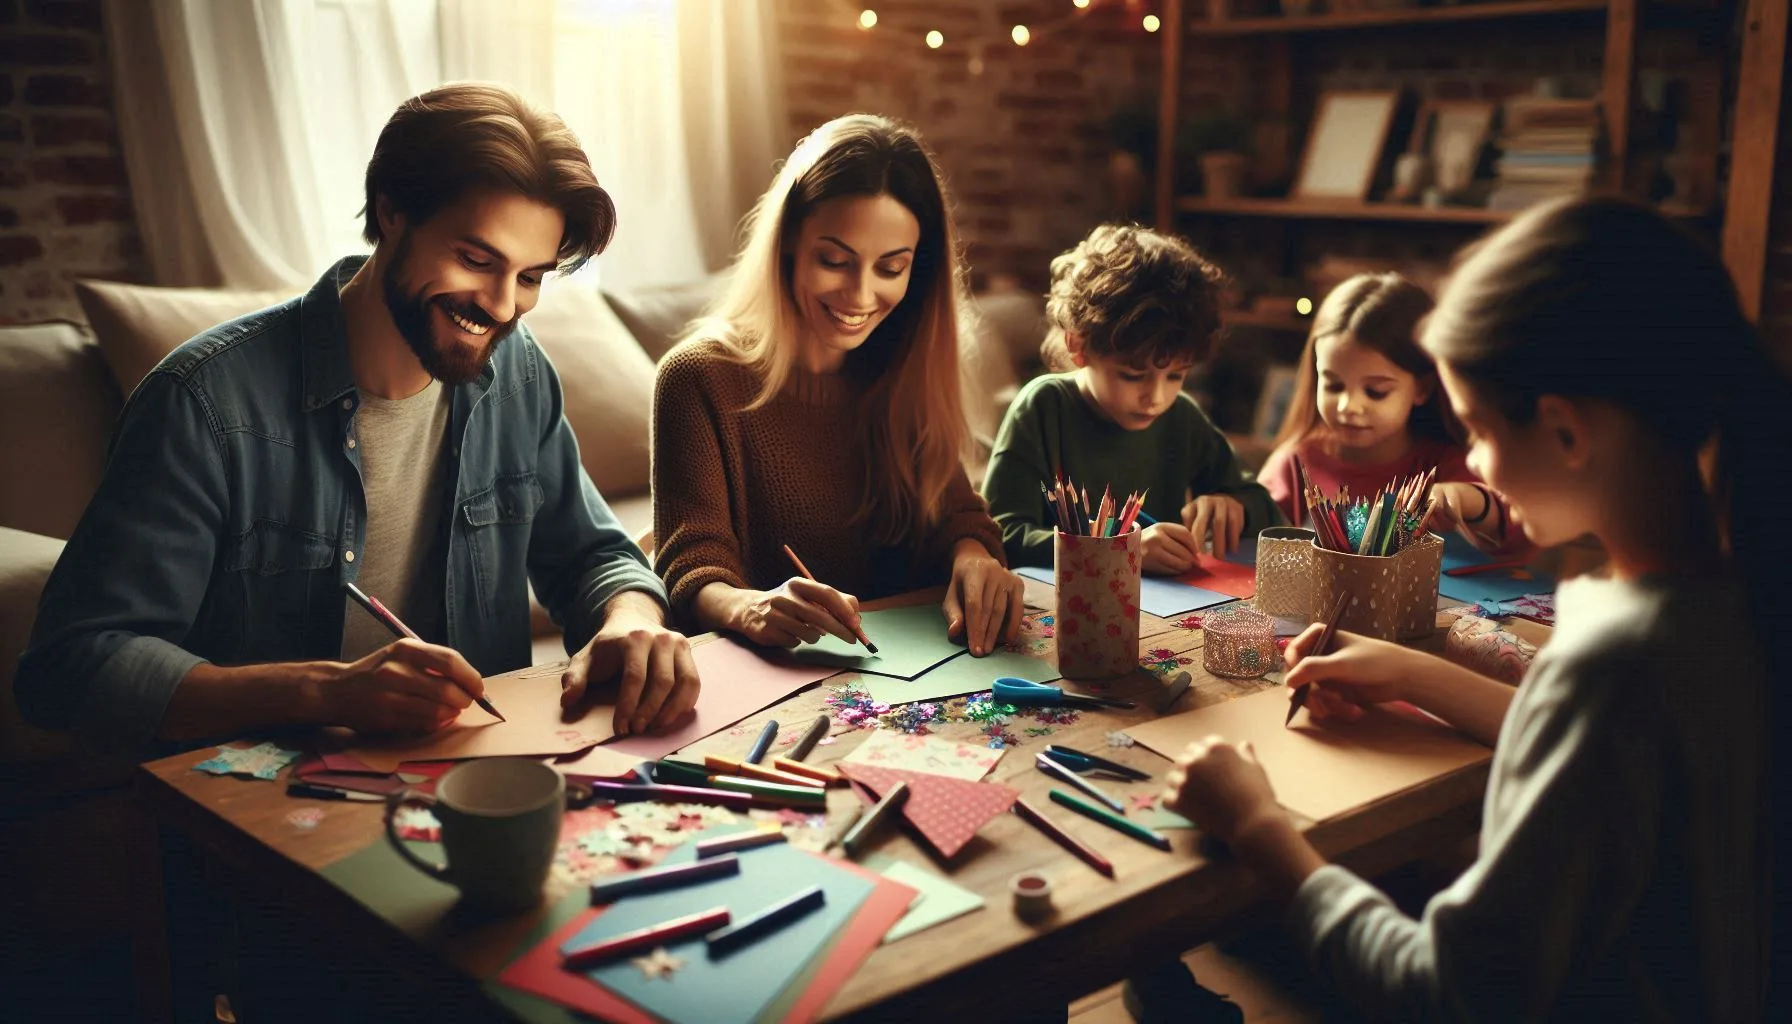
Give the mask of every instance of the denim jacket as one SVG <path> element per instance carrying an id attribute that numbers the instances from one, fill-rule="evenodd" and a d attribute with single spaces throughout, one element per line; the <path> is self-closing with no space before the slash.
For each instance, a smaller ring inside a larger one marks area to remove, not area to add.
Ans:
<path id="1" fill-rule="evenodd" d="M 343 584 L 357 579 L 367 515 L 353 428 L 357 400 L 339 291 L 366 259 L 352 256 L 334 265 L 306 295 L 208 330 L 176 349 L 135 389 L 116 428 L 104 477 L 45 587 L 31 641 L 16 673 L 15 692 L 25 718 L 43 727 L 71 730 L 107 747 L 152 741 L 175 686 L 200 661 L 235 664 L 339 658 L 345 611 Z M 564 417 L 560 380 L 525 326 L 517 326 L 476 381 L 454 388 L 445 474 L 452 484 L 445 581 L 446 641 L 484 675 L 527 666 L 531 651 L 527 583 L 566 630 L 567 650 L 580 649 L 601 625 L 603 605 L 618 592 L 638 589 L 666 602 L 664 589 L 581 467 L 576 439 Z"/>

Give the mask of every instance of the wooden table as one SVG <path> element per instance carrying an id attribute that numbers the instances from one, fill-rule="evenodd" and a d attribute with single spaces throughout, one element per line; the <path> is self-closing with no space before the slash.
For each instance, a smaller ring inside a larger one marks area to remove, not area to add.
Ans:
<path id="1" fill-rule="evenodd" d="M 1060 1006 L 1126 976 L 1131 969 L 1196 946 L 1265 909 L 1252 875 L 1224 855 L 1204 851 L 1194 831 L 1171 830 L 1174 852 L 1166 854 L 1057 808 L 1045 797 L 1052 781 L 1033 767 L 1031 753 L 1054 741 L 1105 754 L 1152 772 L 1152 782 L 1101 784 L 1121 798 L 1159 790 L 1168 762 L 1142 747 L 1110 749 L 1107 733 L 1155 716 L 1143 699 L 1137 711 L 1087 712 L 1076 722 L 1009 751 L 990 776 L 1014 787 L 1114 863 L 1116 880 L 1103 878 L 1014 815 L 1000 815 L 947 867 L 898 830 L 884 830 L 879 850 L 938 870 L 987 899 L 985 908 L 879 949 L 826 1008 L 828 1020 L 988 1018 L 993 1008 Z M 211 753 L 202 749 L 146 764 L 136 779 L 146 806 L 165 829 L 176 829 L 240 880 L 232 891 L 330 937 L 329 947 L 355 964 L 371 964 L 408 993 L 405 1006 L 430 1019 L 508 1019 L 473 980 L 495 974 L 536 925 L 539 913 L 445 935 L 405 935 L 319 876 L 315 871 L 378 840 L 382 805 L 289 799 L 281 786 L 193 772 L 190 767 Z M 1300 821 L 1322 854 L 1366 874 L 1379 874 L 1474 835 L 1488 768 L 1483 762 L 1318 825 Z M 1202 671 L 1201 632 L 1144 614 L 1140 647 L 1187 660 L 1195 684 L 1175 708 L 1183 711 L 1255 692 L 1274 682 L 1224 680 Z M 745 720 L 743 733 L 715 735 L 684 749 L 685 756 L 711 751 L 736 754 L 762 721 L 775 717 L 787 729 L 799 729 L 822 711 L 832 679 Z M 1013 875 L 1034 868 L 1053 878 L 1055 914 L 1040 924 L 1025 924 L 1011 913 L 1008 884 Z M 870 733 L 835 728 L 836 742 L 817 748 L 810 760 L 823 764 L 839 759 Z M 1115 695 L 1147 697 L 1163 683 L 1143 669 L 1110 688 Z M 285 821 L 291 810 L 312 805 L 326 808 L 324 821 L 303 831 Z M 1051 608 L 1052 589 L 1029 580 L 1028 604 Z M 974 724 L 936 728 L 944 738 L 981 739 Z M 931 591 L 882 603 L 886 606 L 939 599 Z M 829 798 L 836 812 L 853 796 L 835 789 Z"/>

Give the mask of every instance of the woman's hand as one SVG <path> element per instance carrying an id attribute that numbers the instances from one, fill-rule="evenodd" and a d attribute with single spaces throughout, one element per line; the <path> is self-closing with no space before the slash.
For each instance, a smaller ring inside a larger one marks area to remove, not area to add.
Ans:
<path id="1" fill-rule="evenodd" d="M 1008 644 L 1017 640 L 1024 611 L 1024 583 L 1020 577 L 1004 568 L 979 542 L 960 541 L 955 551 L 951 580 L 942 606 L 948 625 L 948 636 L 955 638 L 962 637 L 974 656 L 987 655 L 999 644 Z"/>
<path id="2" fill-rule="evenodd" d="M 725 627 L 758 644 L 787 648 L 819 641 L 825 633 L 850 644 L 858 642 L 854 630 L 860 623 L 859 602 L 857 598 L 820 583 L 793 577 L 773 591 L 735 590 L 730 597 Z"/>
<path id="3" fill-rule="evenodd" d="M 1164 807 L 1192 820 L 1203 833 L 1230 844 L 1271 817 L 1287 817 L 1275 800 L 1272 787 L 1249 742 L 1236 746 L 1215 735 L 1189 745 L 1166 777 L 1167 787 L 1159 800 Z"/>
<path id="4" fill-rule="evenodd" d="M 1336 632 L 1329 654 L 1312 655 L 1324 625 L 1315 623 L 1289 643 L 1285 656 L 1289 669 L 1284 678 L 1287 687 L 1312 686 L 1304 706 L 1315 720 L 1335 715 L 1346 721 L 1360 719 L 1364 705 L 1408 699 L 1406 682 L 1414 677 L 1413 651 L 1395 644 L 1342 631 Z"/>
<path id="5" fill-rule="evenodd" d="M 1195 536 L 1185 527 L 1179 524 L 1160 522 L 1145 529 L 1141 535 L 1141 552 L 1143 556 L 1143 572 L 1154 575 L 1177 575 L 1187 571 L 1195 566 L 1200 545 Z"/>
<path id="6" fill-rule="evenodd" d="M 1240 543 L 1245 523 L 1245 510 L 1241 502 L 1227 495 L 1210 494 L 1196 497 L 1185 505 L 1181 511 L 1181 517 L 1184 525 L 1192 535 L 1198 551 L 1206 543 L 1211 533 L 1211 549 L 1214 556 L 1223 558 Z"/>

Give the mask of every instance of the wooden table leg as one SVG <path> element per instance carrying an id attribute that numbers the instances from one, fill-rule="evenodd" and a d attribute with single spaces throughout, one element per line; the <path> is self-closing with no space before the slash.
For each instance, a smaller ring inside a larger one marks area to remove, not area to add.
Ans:
<path id="1" fill-rule="evenodd" d="M 170 956 L 162 859 L 162 847 L 155 822 L 147 813 L 135 809 L 130 815 L 130 827 L 133 831 L 132 888 L 137 895 L 133 902 L 133 968 L 137 998 L 137 1019 L 150 1024 L 171 1024 L 173 1017 Z"/>

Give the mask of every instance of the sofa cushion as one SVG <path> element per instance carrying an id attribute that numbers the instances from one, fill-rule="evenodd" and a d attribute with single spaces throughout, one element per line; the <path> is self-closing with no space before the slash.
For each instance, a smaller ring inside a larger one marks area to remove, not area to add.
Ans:
<path id="1" fill-rule="evenodd" d="M 0 526 L 0 762 L 35 760 L 73 750 L 68 735 L 43 731 L 24 723 L 18 710 L 12 682 L 19 658 L 26 646 L 35 620 L 41 591 L 64 546 L 64 541 Z"/>
<path id="2" fill-rule="evenodd" d="M 76 280 L 75 292 L 122 393 L 126 395 L 175 347 L 209 328 L 295 297 L 292 290 L 245 291 L 199 288 L 165 288 L 96 280 Z"/>
<path id="3" fill-rule="evenodd" d="M 603 296 L 630 331 L 643 351 L 656 364 L 677 341 L 691 322 L 719 295 L 727 277 L 726 271 L 701 280 L 682 284 L 611 291 L 605 289 Z"/>
<path id="4" fill-rule="evenodd" d="M 578 440 L 582 462 L 600 492 L 607 498 L 646 490 L 649 482 L 649 426 L 655 366 L 594 286 L 578 279 L 550 279 L 537 306 L 524 319 L 558 372 L 565 397 L 565 415 Z"/>
<path id="5" fill-rule="evenodd" d="M 92 496 L 103 471 L 107 441 L 122 401 L 100 351 L 84 329 L 67 322 L 0 328 L 0 439 L 0 526 L 66 540 Z"/>

